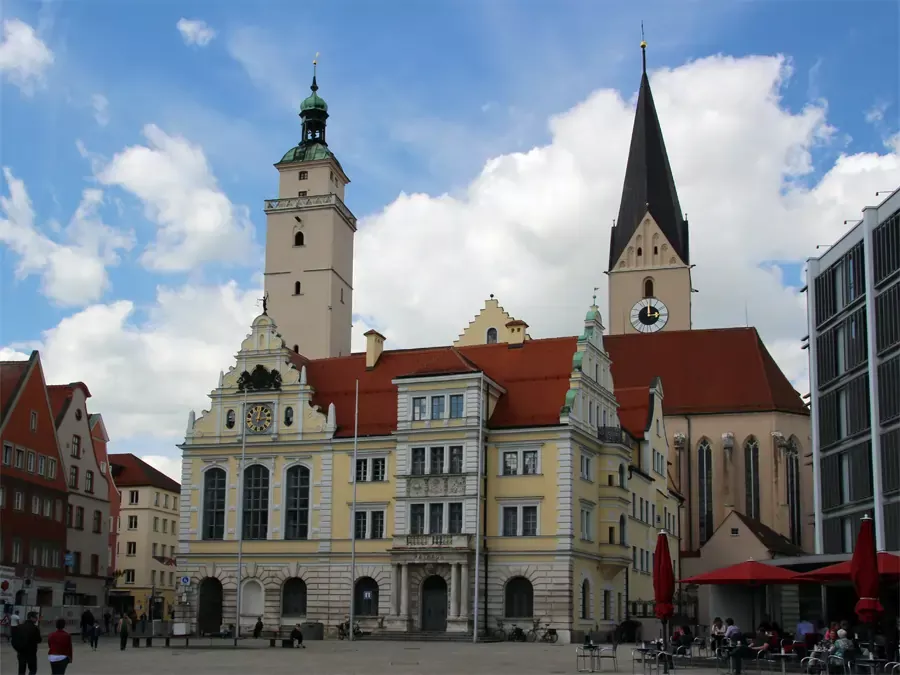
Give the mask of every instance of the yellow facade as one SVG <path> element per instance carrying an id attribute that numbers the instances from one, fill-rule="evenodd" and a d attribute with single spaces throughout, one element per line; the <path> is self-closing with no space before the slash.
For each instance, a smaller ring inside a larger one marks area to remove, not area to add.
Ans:
<path id="1" fill-rule="evenodd" d="M 290 626 L 300 621 L 321 621 L 331 631 L 349 615 L 352 595 L 356 617 L 367 630 L 470 632 L 476 626 L 491 633 L 499 622 L 530 628 L 534 620 L 557 628 L 563 640 L 578 639 L 585 630 L 610 629 L 624 618 L 630 585 L 643 597 L 650 577 L 631 569 L 631 545 L 650 547 L 656 531 L 630 516 L 632 503 L 641 498 L 673 513 L 677 508 L 663 476 L 642 480 L 643 452 L 666 452 L 665 435 L 637 441 L 619 427 L 599 313 L 594 306 L 587 314 L 583 336 L 564 343 L 568 388 L 560 397 L 555 424 L 494 427 L 503 406 L 517 405 L 509 392 L 480 369 L 467 366 L 460 372 L 396 374 L 389 384 L 397 413 L 393 432 L 361 435 L 355 445 L 333 403 L 320 406 L 307 368 L 324 378 L 339 361 L 308 363 L 286 347 L 269 315 L 257 316 L 232 368 L 221 376 L 209 410 L 191 416 L 184 445 L 178 577 L 187 576 L 190 583 L 178 586 L 178 617 L 185 630 L 211 631 L 238 621 L 245 631 L 260 617 L 269 628 Z M 391 367 L 392 352 L 381 353 L 381 335 L 371 334 L 368 354 L 344 358 L 358 360 L 363 402 L 369 401 L 378 369 Z M 241 560 L 240 617 L 238 613 L 238 554 Z M 354 485 L 357 525 L 353 542 Z"/>

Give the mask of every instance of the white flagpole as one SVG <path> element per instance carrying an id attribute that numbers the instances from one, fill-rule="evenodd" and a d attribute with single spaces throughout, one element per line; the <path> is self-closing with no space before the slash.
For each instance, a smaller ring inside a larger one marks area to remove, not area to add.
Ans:
<path id="1" fill-rule="evenodd" d="M 243 530 L 243 474 L 246 456 L 247 400 L 247 390 L 245 387 L 240 424 L 242 428 L 241 443 L 241 458 L 238 473 L 237 489 L 238 493 L 236 515 L 238 535 L 237 568 L 237 581 L 235 639 L 240 637 L 240 613 L 241 597 L 242 565 Z"/>
<path id="2" fill-rule="evenodd" d="M 356 515 L 357 493 L 357 468 L 358 434 L 359 394 L 359 382 L 357 378 L 356 383 L 355 394 L 354 436 L 353 447 L 353 457 L 351 470 L 353 478 L 353 488 L 351 514 L 351 581 L 350 604 L 348 633 L 350 642 L 354 639 L 354 605 L 355 595 L 356 545 Z"/>

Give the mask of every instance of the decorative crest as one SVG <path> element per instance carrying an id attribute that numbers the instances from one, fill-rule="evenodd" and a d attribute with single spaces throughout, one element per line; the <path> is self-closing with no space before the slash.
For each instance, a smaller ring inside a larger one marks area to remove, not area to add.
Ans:
<path id="1" fill-rule="evenodd" d="M 244 370 L 237 381 L 238 391 L 253 391 L 280 390 L 282 382 L 280 372 L 274 369 L 270 371 L 263 365 L 257 364 L 252 373 Z"/>

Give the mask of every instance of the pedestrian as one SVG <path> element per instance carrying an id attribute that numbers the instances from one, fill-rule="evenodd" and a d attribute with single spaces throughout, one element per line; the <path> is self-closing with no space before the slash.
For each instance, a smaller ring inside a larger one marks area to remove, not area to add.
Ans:
<path id="1" fill-rule="evenodd" d="M 110 629 L 110 624 L 112 618 L 108 610 L 103 614 L 104 626 L 104 633 L 109 635 Z"/>
<path id="2" fill-rule="evenodd" d="M 55 623 L 57 630 L 48 636 L 48 646 L 49 648 L 48 657 L 50 664 L 52 675 L 64 675 L 67 667 L 72 662 L 73 656 L 73 648 L 70 634 L 65 630 L 66 622 L 64 618 L 59 618 Z"/>
<path id="3" fill-rule="evenodd" d="M 26 616 L 26 620 L 18 626 L 12 635 L 12 645 L 17 654 L 18 662 L 18 675 L 25 675 L 27 667 L 29 675 L 36 675 L 37 669 L 37 653 L 38 645 L 42 640 L 37 623 L 37 613 L 29 612 Z"/>
<path id="4" fill-rule="evenodd" d="M 129 621 L 127 616 L 123 615 L 119 622 L 119 626 L 117 628 L 120 638 L 120 649 L 125 650 L 127 646 L 127 642 L 129 635 Z"/>
<path id="5" fill-rule="evenodd" d="M 93 651 L 96 651 L 98 646 L 101 629 L 99 622 L 95 622 L 94 626 L 91 628 L 90 635 L 90 645 Z"/>
<path id="6" fill-rule="evenodd" d="M 93 615 L 87 608 L 82 614 L 80 619 L 82 643 L 87 642 L 89 637 L 89 634 L 95 622 Z"/>
<path id="7" fill-rule="evenodd" d="M 259 616 L 257 621 L 254 627 L 253 634 L 254 640 L 259 638 L 264 627 L 261 616 Z"/>
<path id="8" fill-rule="evenodd" d="M 21 618 L 19 614 L 18 610 L 14 610 L 14 611 L 10 619 L 10 623 L 11 631 L 17 627 L 21 624 Z"/>
<path id="9" fill-rule="evenodd" d="M 140 617 L 140 629 L 142 634 L 146 634 L 146 625 L 147 617 L 146 613 L 142 613 Z"/>
<path id="10" fill-rule="evenodd" d="M 297 642 L 299 647 L 305 649 L 305 645 L 303 643 L 303 635 L 299 624 L 295 624 L 295 626 L 292 631 L 290 635 L 291 641 L 291 646 L 293 647 L 295 641 Z"/>

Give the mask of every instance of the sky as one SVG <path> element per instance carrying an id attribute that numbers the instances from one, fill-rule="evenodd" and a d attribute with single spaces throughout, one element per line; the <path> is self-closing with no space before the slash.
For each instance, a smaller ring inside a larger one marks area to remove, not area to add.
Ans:
<path id="1" fill-rule="evenodd" d="M 276 161 L 300 139 L 299 104 L 307 95 L 317 52 L 319 93 L 329 102 L 328 142 L 352 180 L 344 201 L 360 219 L 355 245 L 353 346 L 364 349 L 363 332 L 376 327 L 394 348 L 451 343 L 493 293 L 513 316 L 528 321 L 533 338 L 577 334 L 595 286 L 605 313 L 609 226 L 617 213 L 640 73 L 641 21 L 645 31 L 649 74 L 681 202 L 691 224 L 695 328 L 755 325 L 775 358 L 801 393 L 808 391 L 804 281 L 804 261 L 838 238 L 880 192 L 900 186 L 898 105 L 900 6 L 895 0 L 614 2 L 512 0 L 405 3 L 328 2 L 309 13 L 281 0 L 262 3 L 51 1 L 4 0 L 0 24 L 0 359 L 18 359 L 39 348 L 49 383 L 84 381 L 92 393 L 89 410 L 102 413 L 111 437 L 110 452 L 134 452 L 178 479 L 180 450 L 189 411 L 204 409 L 221 369 L 227 371 L 260 306 L 265 236 L 263 200 L 277 196 Z"/>

